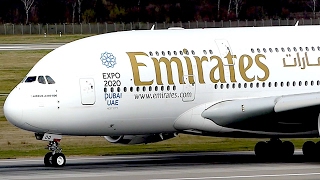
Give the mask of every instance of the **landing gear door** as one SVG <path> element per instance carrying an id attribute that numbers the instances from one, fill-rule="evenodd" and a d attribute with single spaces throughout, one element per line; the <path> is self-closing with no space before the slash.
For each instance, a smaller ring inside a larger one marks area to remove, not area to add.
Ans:
<path id="1" fill-rule="evenodd" d="M 80 85 L 81 101 L 82 105 L 94 105 L 95 103 L 96 98 L 95 95 L 95 88 L 94 79 L 90 78 L 86 78 L 84 79 L 80 79 Z"/>
<path id="2" fill-rule="evenodd" d="M 196 85 L 195 83 L 190 84 L 189 82 L 189 78 L 194 76 L 184 76 L 184 80 L 185 84 L 183 84 L 183 91 L 180 95 L 182 99 L 183 102 L 187 102 L 194 101 L 195 97 Z"/>

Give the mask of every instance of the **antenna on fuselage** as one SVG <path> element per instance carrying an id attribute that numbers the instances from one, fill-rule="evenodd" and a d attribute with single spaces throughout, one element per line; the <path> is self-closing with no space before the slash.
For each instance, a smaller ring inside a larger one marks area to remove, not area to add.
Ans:
<path id="1" fill-rule="evenodd" d="M 299 24 L 299 21 L 297 21 L 295 25 L 296 26 L 300 25 Z"/>
<path id="2" fill-rule="evenodd" d="M 151 30 L 154 30 L 155 26 L 156 25 L 152 25 Z"/>

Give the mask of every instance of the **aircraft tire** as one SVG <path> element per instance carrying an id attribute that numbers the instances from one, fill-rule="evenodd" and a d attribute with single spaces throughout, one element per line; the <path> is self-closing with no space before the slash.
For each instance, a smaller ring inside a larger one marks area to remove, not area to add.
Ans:
<path id="1" fill-rule="evenodd" d="M 314 142 L 310 141 L 307 141 L 303 144 L 302 151 L 305 157 L 310 158 L 314 157 L 316 150 L 316 144 Z"/>
<path id="2" fill-rule="evenodd" d="M 282 144 L 282 155 L 286 158 L 293 156 L 295 148 L 292 142 L 288 141 L 284 141 Z"/>
<path id="3" fill-rule="evenodd" d="M 267 154 L 268 144 L 266 142 L 262 141 L 258 142 L 255 146 L 254 151 L 255 151 L 255 155 L 260 158 L 264 158 Z"/>
<path id="4" fill-rule="evenodd" d="M 62 153 L 57 153 L 53 155 L 52 158 L 52 165 L 56 167 L 63 167 L 65 165 L 66 161 L 65 155 Z"/>
<path id="5" fill-rule="evenodd" d="M 52 166 L 52 152 L 48 152 L 44 157 L 44 164 L 47 168 L 48 167 Z"/>

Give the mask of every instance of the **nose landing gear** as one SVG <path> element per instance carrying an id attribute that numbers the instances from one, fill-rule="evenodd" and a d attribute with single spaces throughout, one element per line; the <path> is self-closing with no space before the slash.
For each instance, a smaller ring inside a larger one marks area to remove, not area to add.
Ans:
<path id="1" fill-rule="evenodd" d="M 37 140 L 49 141 L 49 143 L 46 148 L 47 149 L 52 152 L 48 152 L 44 157 L 44 165 L 48 167 L 62 167 L 65 165 L 66 161 L 65 155 L 62 153 L 62 149 L 60 148 L 59 143 L 62 138 L 62 136 L 61 135 L 49 134 L 42 134 L 36 133 L 35 135 Z"/>
<path id="2" fill-rule="evenodd" d="M 48 147 L 47 145 L 47 149 L 51 151 L 46 154 L 44 158 L 44 162 L 45 166 L 51 167 L 49 166 L 57 167 L 61 167 L 65 165 L 66 161 L 65 155 L 62 152 L 61 154 L 62 149 L 59 147 L 59 143 L 55 141 L 50 141 Z"/>

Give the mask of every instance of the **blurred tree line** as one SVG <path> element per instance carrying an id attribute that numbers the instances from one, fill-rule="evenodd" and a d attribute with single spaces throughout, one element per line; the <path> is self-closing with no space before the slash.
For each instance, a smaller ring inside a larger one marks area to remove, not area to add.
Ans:
<path id="1" fill-rule="evenodd" d="M 255 19 L 271 19 L 299 18 L 318 18 L 319 12 L 319 5 L 318 0 L 0 0 L 0 23 L 78 23 L 101 22 L 169 22 L 206 21 L 233 20 L 238 19 L 242 20 L 246 19 L 250 20 Z"/>

